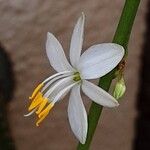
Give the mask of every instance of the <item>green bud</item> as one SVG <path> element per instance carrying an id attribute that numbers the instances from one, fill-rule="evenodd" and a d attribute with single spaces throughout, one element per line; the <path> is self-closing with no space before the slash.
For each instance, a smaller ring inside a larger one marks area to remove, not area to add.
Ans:
<path id="1" fill-rule="evenodd" d="M 124 94 L 126 90 L 126 89 L 125 83 L 123 77 L 121 77 L 121 79 L 116 83 L 113 94 L 114 98 L 118 99 L 117 100 L 121 98 Z"/>

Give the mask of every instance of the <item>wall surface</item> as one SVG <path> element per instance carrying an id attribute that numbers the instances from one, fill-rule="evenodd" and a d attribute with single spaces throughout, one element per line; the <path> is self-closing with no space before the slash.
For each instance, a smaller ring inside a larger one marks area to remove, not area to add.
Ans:
<path id="1" fill-rule="evenodd" d="M 116 0 L 111 1 L 109 0 L 65 0 L 61 1 L 51 0 L 0 0 L 0 40 L 6 49 L 13 62 L 15 74 L 16 84 L 15 94 L 13 100 L 9 106 L 9 119 L 13 136 L 18 150 L 74 150 L 76 146 L 77 142 L 70 129 L 67 117 L 67 110 L 68 100 L 67 98 L 60 102 L 55 107 L 38 129 L 35 125 L 35 117 L 25 118 L 22 116 L 27 112 L 28 98 L 36 85 L 50 75 L 55 72 L 50 66 L 45 51 L 45 47 L 46 33 L 49 31 L 55 34 L 56 36 L 61 42 L 65 50 L 66 54 L 68 54 L 69 44 L 72 30 L 77 19 L 83 11 L 86 15 L 85 37 L 83 50 L 94 44 L 105 42 L 111 42 L 113 36 L 120 16 L 124 1 Z M 126 76 L 127 91 L 124 98 L 121 102 L 119 107 L 115 109 L 104 109 L 102 117 L 97 129 L 91 148 L 91 150 L 131 150 L 132 144 L 134 137 L 134 121 L 137 113 L 135 108 L 137 88 L 138 88 L 138 74 L 140 63 L 140 57 L 141 49 L 145 27 L 144 16 L 145 18 L 147 0 L 143 0 L 138 11 L 129 45 L 129 55 L 125 78 Z M 89 107 L 90 102 L 85 96 L 85 104 Z"/>

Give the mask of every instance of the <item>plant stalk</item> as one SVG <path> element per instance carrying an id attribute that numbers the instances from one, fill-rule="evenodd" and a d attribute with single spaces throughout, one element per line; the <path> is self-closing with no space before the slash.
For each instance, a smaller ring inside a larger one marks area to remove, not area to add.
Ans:
<path id="1" fill-rule="evenodd" d="M 112 42 L 115 43 L 119 44 L 123 46 L 125 50 L 125 56 L 127 56 L 127 48 L 132 28 L 135 18 L 138 8 L 140 1 L 141 0 L 126 0 L 124 6 L 119 22 L 118 26 L 116 31 Z M 89 150 L 90 145 L 93 137 L 99 120 L 102 112 L 103 107 L 93 102 L 92 103 L 89 111 L 88 118 L 88 132 L 86 142 L 87 143 L 83 144 L 79 143 L 77 147 L 77 150 Z M 105 90 L 108 91 L 110 87 L 112 80 L 114 79 L 116 68 L 103 77 L 101 79 L 99 82 L 99 86 Z"/>

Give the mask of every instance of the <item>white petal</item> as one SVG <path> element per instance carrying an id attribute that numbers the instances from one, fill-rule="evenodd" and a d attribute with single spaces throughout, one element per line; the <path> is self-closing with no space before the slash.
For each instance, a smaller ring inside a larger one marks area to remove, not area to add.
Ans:
<path id="1" fill-rule="evenodd" d="M 119 105 L 119 104 L 115 98 L 111 96 L 111 95 L 101 88 L 88 81 L 84 80 L 83 79 L 82 89 L 85 94 L 86 95 L 96 103 L 97 103 L 103 106 L 108 107 L 114 107 Z"/>
<path id="2" fill-rule="evenodd" d="M 62 47 L 58 40 L 56 39 L 54 35 L 48 32 L 47 35 L 46 50 L 47 55 L 49 59 L 51 66 L 58 72 L 60 72 L 68 70 L 73 70 L 73 69 L 66 58 L 66 56 L 65 55 Z"/>
<path id="3" fill-rule="evenodd" d="M 112 70 L 112 69 L 116 67 L 119 62 L 120 62 L 124 55 L 124 48 L 121 46 L 117 44 L 111 43 L 104 43 L 102 44 L 94 45 L 84 52 L 80 58 L 80 59 L 79 63 L 77 67 L 80 73 L 81 73 L 81 77 L 84 79 L 93 79 L 98 78 L 103 76 Z"/>
<path id="4" fill-rule="evenodd" d="M 87 116 L 85 108 L 81 98 L 80 91 L 80 85 L 76 85 L 78 86 L 74 86 L 71 92 L 70 99 L 69 98 L 68 114 L 70 125 L 72 130 L 76 137 L 80 142 L 80 143 L 84 144 L 86 140 L 87 132 L 88 123 L 87 122 Z"/>
<path id="5" fill-rule="evenodd" d="M 85 16 L 83 12 L 82 15 L 79 19 L 78 18 L 77 24 L 76 24 L 72 35 L 70 49 L 70 59 L 72 66 L 76 67 L 77 64 L 79 60 L 81 53 L 82 46 L 83 40 L 83 36 L 84 28 Z"/>

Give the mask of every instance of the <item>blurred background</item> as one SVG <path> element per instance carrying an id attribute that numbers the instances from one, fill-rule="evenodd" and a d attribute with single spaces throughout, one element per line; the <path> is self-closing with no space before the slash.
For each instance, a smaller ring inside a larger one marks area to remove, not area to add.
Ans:
<path id="1" fill-rule="evenodd" d="M 94 44 L 105 42 L 111 42 L 116 29 L 123 6 L 125 1 L 115 0 L 63 0 L 59 1 L 53 0 L 0 0 L 0 41 L 1 45 L 0 54 L 0 150 L 75 150 L 78 141 L 75 138 L 70 128 L 67 116 L 67 109 L 68 101 L 67 97 L 55 106 L 53 110 L 38 128 L 35 125 L 36 118 L 33 116 L 24 119 L 23 115 L 27 113 L 27 108 L 29 104 L 28 98 L 31 94 L 35 86 L 53 73 L 55 72 L 50 65 L 45 52 L 46 32 L 52 32 L 62 44 L 68 56 L 70 40 L 73 28 L 82 11 L 86 14 L 85 36 L 83 50 Z M 133 28 L 129 44 L 129 54 L 125 77 L 126 79 L 127 91 L 118 108 L 112 109 L 104 109 L 91 146 L 91 150 L 147 150 L 150 137 L 149 110 L 148 93 L 150 93 L 148 89 L 149 67 L 148 63 L 150 64 L 148 55 L 149 33 L 147 26 L 149 18 L 148 15 L 148 0 L 143 0 L 140 5 Z M 85 103 L 88 108 L 91 102 L 85 97 Z"/>

